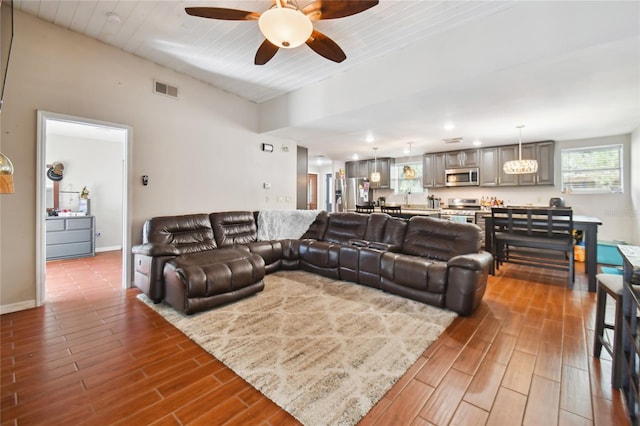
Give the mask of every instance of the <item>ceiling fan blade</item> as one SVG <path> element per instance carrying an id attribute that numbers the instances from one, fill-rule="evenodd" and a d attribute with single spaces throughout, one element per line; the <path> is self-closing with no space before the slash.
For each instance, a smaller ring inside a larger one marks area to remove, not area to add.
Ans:
<path id="1" fill-rule="evenodd" d="M 378 4 L 379 0 L 318 0 L 302 8 L 303 13 L 313 20 L 333 19 L 345 17 L 360 13 Z"/>
<path id="2" fill-rule="evenodd" d="M 274 45 L 266 39 L 261 45 L 256 53 L 255 59 L 254 61 L 255 65 L 264 65 L 276 54 L 280 47 Z"/>
<path id="3" fill-rule="evenodd" d="M 340 63 L 346 59 L 346 55 L 342 49 L 331 39 L 325 35 L 314 29 L 306 43 L 310 48 L 320 55 L 335 62 Z"/>
<path id="4" fill-rule="evenodd" d="M 233 9 L 213 7 L 187 7 L 185 10 L 187 14 L 194 16 L 214 19 L 227 20 L 256 20 L 260 18 L 260 13 Z"/>

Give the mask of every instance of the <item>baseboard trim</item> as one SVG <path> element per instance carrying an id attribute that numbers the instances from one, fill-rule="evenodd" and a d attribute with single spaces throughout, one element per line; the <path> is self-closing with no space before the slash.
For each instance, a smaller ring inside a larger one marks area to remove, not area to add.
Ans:
<path id="1" fill-rule="evenodd" d="M 122 246 L 109 246 L 111 247 L 106 247 L 96 248 L 95 251 L 96 253 L 103 252 L 119 250 L 123 249 L 122 248 Z"/>
<path id="2" fill-rule="evenodd" d="M 15 312 L 28 309 L 35 308 L 36 306 L 36 301 L 32 299 L 27 301 L 20 302 L 7 305 L 0 305 L 0 314 L 3 314 Z"/>

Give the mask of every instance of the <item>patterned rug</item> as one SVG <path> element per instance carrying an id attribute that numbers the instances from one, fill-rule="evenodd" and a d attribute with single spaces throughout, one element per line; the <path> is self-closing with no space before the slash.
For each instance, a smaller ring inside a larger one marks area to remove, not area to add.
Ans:
<path id="1" fill-rule="evenodd" d="M 185 334 L 305 425 L 354 425 L 371 409 L 456 317 L 454 313 L 356 284 L 338 281 L 301 271 L 283 271 L 265 276 L 265 290 L 238 302 L 189 316 L 181 314 L 165 304 L 154 305 L 145 295 L 137 296 Z"/>

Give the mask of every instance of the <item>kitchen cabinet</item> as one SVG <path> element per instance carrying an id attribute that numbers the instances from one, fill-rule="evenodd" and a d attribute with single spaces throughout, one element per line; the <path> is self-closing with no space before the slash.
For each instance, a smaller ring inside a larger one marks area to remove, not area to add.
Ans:
<path id="1" fill-rule="evenodd" d="M 467 149 L 469 150 L 452 151 L 446 152 L 445 161 L 445 168 L 449 169 L 450 168 L 473 167 L 478 167 L 480 162 L 479 153 L 479 149 Z"/>
<path id="2" fill-rule="evenodd" d="M 518 186 L 518 175 L 506 174 L 503 170 L 503 166 L 505 162 L 510 161 L 517 160 L 519 157 L 519 150 L 518 145 L 511 145 L 505 146 L 498 147 L 498 161 L 496 165 L 497 172 L 498 176 L 498 186 Z"/>
<path id="3" fill-rule="evenodd" d="M 95 255 L 95 217 L 91 216 L 79 216 L 75 217 L 50 217 L 46 219 L 46 245 L 45 249 L 46 255 L 46 260 L 60 259 L 93 256 Z"/>
<path id="4" fill-rule="evenodd" d="M 536 159 L 538 162 L 538 172 L 533 174 L 511 175 L 504 173 L 502 166 L 508 161 L 517 160 L 519 157 L 519 149 L 518 145 L 509 145 L 505 146 L 484 148 L 480 150 L 480 186 L 517 186 L 550 185 L 554 184 L 554 141 L 539 142 L 524 144 L 522 146 L 522 159 Z"/>
<path id="5" fill-rule="evenodd" d="M 357 162 L 346 162 L 345 165 L 345 177 L 348 178 L 354 178 L 359 177 L 358 174 L 358 166 Z"/>
<path id="6" fill-rule="evenodd" d="M 492 147 L 490 148 L 484 148 L 480 150 L 479 180 L 480 186 L 498 186 L 498 147 Z"/>
<path id="7" fill-rule="evenodd" d="M 433 153 L 423 155 L 423 187 L 428 188 L 445 187 L 445 159 L 446 153 Z"/>
<path id="8" fill-rule="evenodd" d="M 359 160 L 361 161 L 345 162 L 345 174 L 346 178 L 365 178 L 369 179 L 369 160 Z"/>
<path id="9" fill-rule="evenodd" d="M 381 178 L 379 182 L 371 182 L 370 185 L 371 188 L 380 189 L 391 189 L 391 169 L 394 164 L 395 166 L 395 159 L 391 158 L 379 158 L 376 160 L 368 160 L 368 169 L 369 175 L 377 170 L 380 174 Z"/>
<path id="10" fill-rule="evenodd" d="M 522 145 L 522 158 L 527 159 L 536 159 L 538 163 L 538 170 L 536 173 L 519 175 L 519 180 L 518 184 L 522 186 L 533 185 L 554 185 L 554 141 L 545 141 Z"/>

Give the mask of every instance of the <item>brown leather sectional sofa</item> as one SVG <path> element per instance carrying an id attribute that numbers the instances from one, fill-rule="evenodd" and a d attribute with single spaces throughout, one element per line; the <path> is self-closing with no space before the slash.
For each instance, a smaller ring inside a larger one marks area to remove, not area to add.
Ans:
<path id="1" fill-rule="evenodd" d="M 177 309 L 189 314 L 246 297 L 263 289 L 265 274 L 284 269 L 301 269 L 333 278 L 358 283 L 433 305 L 450 309 L 462 315 L 470 315 L 480 303 L 484 293 L 492 260 L 492 255 L 481 250 L 481 229 L 475 225 L 425 217 L 414 217 L 409 220 L 394 218 L 385 214 L 333 213 L 320 212 L 302 238 L 267 241 L 257 241 L 257 212 L 221 212 L 216 213 L 152 218 L 146 221 L 143 230 L 143 243 L 133 248 L 135 267 L 135 285 L 156 302 L 165 301 Z"/>

